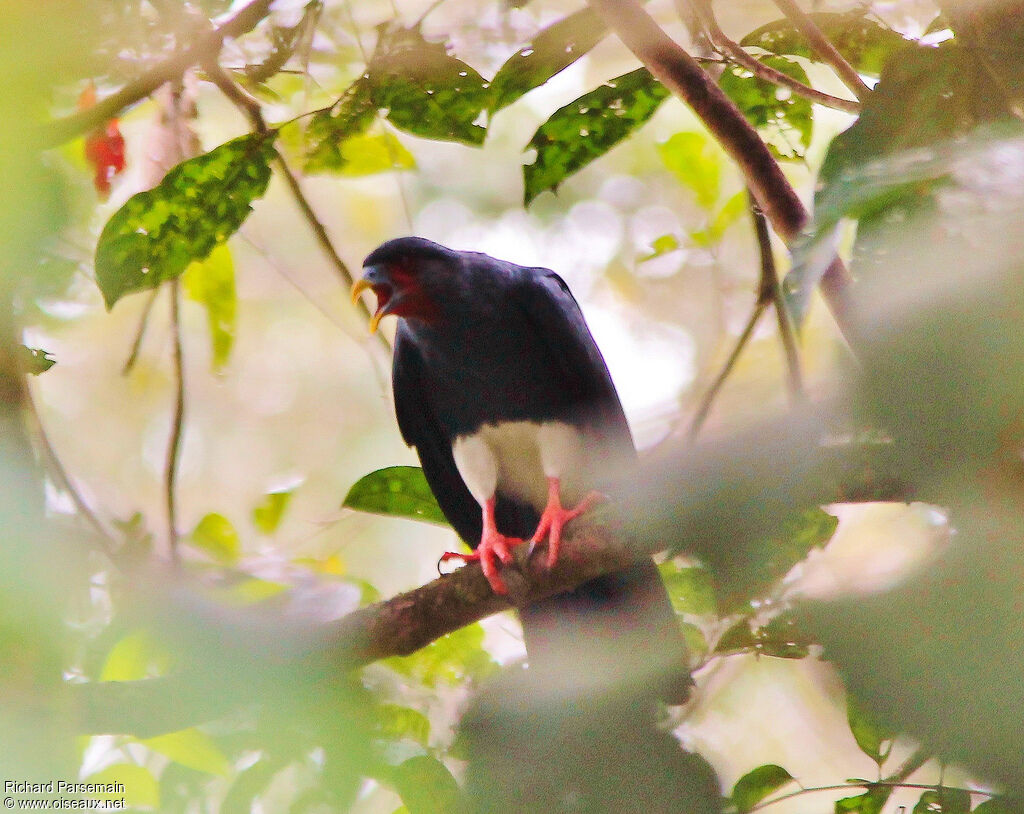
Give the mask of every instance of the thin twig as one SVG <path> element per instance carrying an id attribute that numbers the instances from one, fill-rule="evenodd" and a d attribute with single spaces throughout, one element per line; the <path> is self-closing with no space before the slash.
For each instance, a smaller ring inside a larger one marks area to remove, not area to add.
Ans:
<path id="1" fill-rule="evenodd" d="M 168 530 L 168 542 L 169 552 L 172 560 L 178 560 L 178 539 L 176 505 L 176 481 L 180 456 L 185 406 L 185 390 L 182 340 L 180 318 L 180 281 L 176 279 L 169 282 L 171 290 L 171 330 L 173 346 L 173 369 L 175 381 L 175 399 L 174 412 L 168 446 L 165 471 L 165 494 Z"/>
<path id="2" fill-rule="evenodd" d="M 926 784 L 884 781 L 877 782 L 849 783 L 802 788 L 761 802 L 748 809 L 749 812 L 759 811 L 777 803 L 809 793 L 845 790 L 861 788 L 879 787 L 893 789 L 908 789 L 928 791 L 939 791 L 943 789 L 971 794 L 985 795 L 991 798 L 996 796 L 995 792 L 983 789 L 943 786 L 932 784 Z"/>
<path id="3" fill-rule="evenodd" d="M 751 56 L 743 47 L 728 37 L 720 27 L 714 14 L 711 0 L 693 0 L 695 7 L 702 17 L 710 39 L 716 49 L 731 60 L 750 71 L 763 80 L 786 87 L 795 93 L 815 103 L 857 115 L 861 108 L 859 101 L 844 99 L 815 89 Z"/>
<path id="4" fill-rule="evenodd" d="M 791 397 L 795 403 L 801 401 L 805 398 L 799 354 L 794 334 L 777 276 L 772 248 L 768 221 L 750 193 L 750 207 L 761 258 L 761 275 L 759 297 L 772 303 L 777 319 L 780 337 L 785 354 L 788 374 L 787 381 Z"/>
<path id="5" fill-rule="evenodd" d="M 122 375 L 128 375 L 136 364 L 148 323 L 149 318 L 151 311 L 160 291 L 160 286 L 153 288 L 145 304 L 140 319 L 136 335 L 129 354 L 122 369 Z"/>
<path id="6" fill-rule="evenodd" d="M 750 338 L 758 322 L 769 304 L 768 300 L 758 297 L 751 314 L 744 328 L 736 342 L 725 363 L 713 382 L 704 395 L 689 428 L 688 436 L 691 440 L 696 437 L 705 421 L 719 392 L 731 373 L 738 359 Z"/>
<path id="7" fill-rule="evenodd" d="M 119 542 L 115 534 L 110 531 L 93 511 L 75 486 L 51 443 L 32 395 L 31 388 L 25 386 L 24 390 L 23 405 L 30 431 L 35 435 L 35 441 L 42 455 L 44 465 L 56 485 L 70 497 L 78 513 L 96 531 L 98 547 L 115 566 L 119 565 L 116 553 Z"/>
<path id="8" fill-rule="evenodd" d="M 254 0 L 233 17 L 214 29 L 197 37 L 192 45 L 157 65 L 115 93 L 101 100 L 93 107 L 48 123 L 43 127 L 38 140 L 43 147 L 53 147 L 100 126 L 108 120 L 117 116 L 122 110 L 147 96 L 165 83 L 179 78 L 189 67 L 219 54 L 225 39 L 238 37 L 254 28 L 267 16 L 272 0 Z"/>
<path id="9" fill-rule="evenodd" d="M 825 62 L 832 66 L 839 78 L 854 95 L 862 102 L 871 94 L 871 90 L 857 72 L 841 54 L 810 17 L 792 0 L 773 0 L 783 13 L 806 38 L 812 50 Z"/>

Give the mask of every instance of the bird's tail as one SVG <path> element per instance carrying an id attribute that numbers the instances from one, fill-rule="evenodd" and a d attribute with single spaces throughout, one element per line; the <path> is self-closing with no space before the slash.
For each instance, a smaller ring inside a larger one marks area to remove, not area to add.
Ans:
<path id="1" fill-rule="evenodd" d="M 563 691 L 572 692 L 576 689 L 586 692 L 656 698 L 671 704 L 684 703 L 693 684 L 687 666 L 686 644 L 660 575 L 652 560 L 644 560 L 626 569 L 594 579 L 572 591 L 543 600 L 520 611 L 530 670 L 554 676 Z"/>

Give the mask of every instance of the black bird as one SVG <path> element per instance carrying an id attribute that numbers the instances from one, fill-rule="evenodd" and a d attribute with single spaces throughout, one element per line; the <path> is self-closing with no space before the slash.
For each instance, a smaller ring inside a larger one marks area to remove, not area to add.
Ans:
<path id="1" fill-rule="evenodd" d="M 378 299 L 370 330 L 387 314 L 399 317 L 393 361 L 393 390 L 398 423 L 404 440 L 417 451 L 426 478 L 444 514 L 463 540 L 473 548 L 494 591 L 506 592 L 498 562 L 511 563 L 510 548 L 529 537 L 533 546 L 548 538 L 548 565 L 556 563 L 563 526 L 600 499 L 595 489 L 627 472 L 635 459 L 633 440 L 607 366 L 567 285 L 552 270 L 524 267 L 479 253 L 455 251 L 422 238 L 408 237 L 387 241 L 365 258 L 362 278 L 353 285 L 353 300 L 370 288 Z M 565 646 L 591 648 L 589 657 L 568 654 L 574 667 L 620 680 L 623 660 L 645 665 L 646 681 L 659 684 L 656 694 L 678 703 L 689 689 L 683 640 L 656 567 L 647 560 L 520 611 L 531 665 L 565 663 Z"/>

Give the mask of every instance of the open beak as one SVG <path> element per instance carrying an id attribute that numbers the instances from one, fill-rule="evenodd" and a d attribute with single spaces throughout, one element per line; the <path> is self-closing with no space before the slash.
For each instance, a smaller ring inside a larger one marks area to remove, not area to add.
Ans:
<path id="1" fill-rule="evenodd" d="M 393 292 L 392 286 L 385 280 L 386 272 L 380 266 L 369 266 L 364 269 L 364 276 L 355 281 L 351 289 L 351 296 L 353 304 L 357 304 L 362 293 L 371 289 L 377 297 L 377 308 L 371 317 L 369 325 L 370 333 L 376 333 L 381 319 L 389 313 L 388 305 L 391 300 Z"/>

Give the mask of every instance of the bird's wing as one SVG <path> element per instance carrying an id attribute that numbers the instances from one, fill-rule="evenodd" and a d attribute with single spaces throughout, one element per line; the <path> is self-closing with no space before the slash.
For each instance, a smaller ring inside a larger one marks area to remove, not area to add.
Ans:
<path id="1" fill-rule="evenodd" d="M 423 363 L 413 342 L 400 327 L 395 342 L 393 369 L 393 391 L 397 420 L 403 438 L 407 444 L 416 448 L 426 479 L 444 514 L 461 538 L 474 547 L 479 542 L 482 530 L 481 509 L 464 483 L 453 458 L 451 439 L 447 436 L 437 419 L 430 402 Z"/>
<path id="2" fill-rule="evenodd" d="M 579 306 L 565 283 L 557 274 L 547 269 L 526 269 L 513 289 L 513 295 L 523 311 L 530 328 L 547 352 L 547 366 L 556 372 L 566 391 L 579 410 L 582 421 L 601 433 L 607 441 L 615 445 L 620 453 L 633 453 L 632 436 L 615 387 L 604 359 L 586 323 Z"/>

